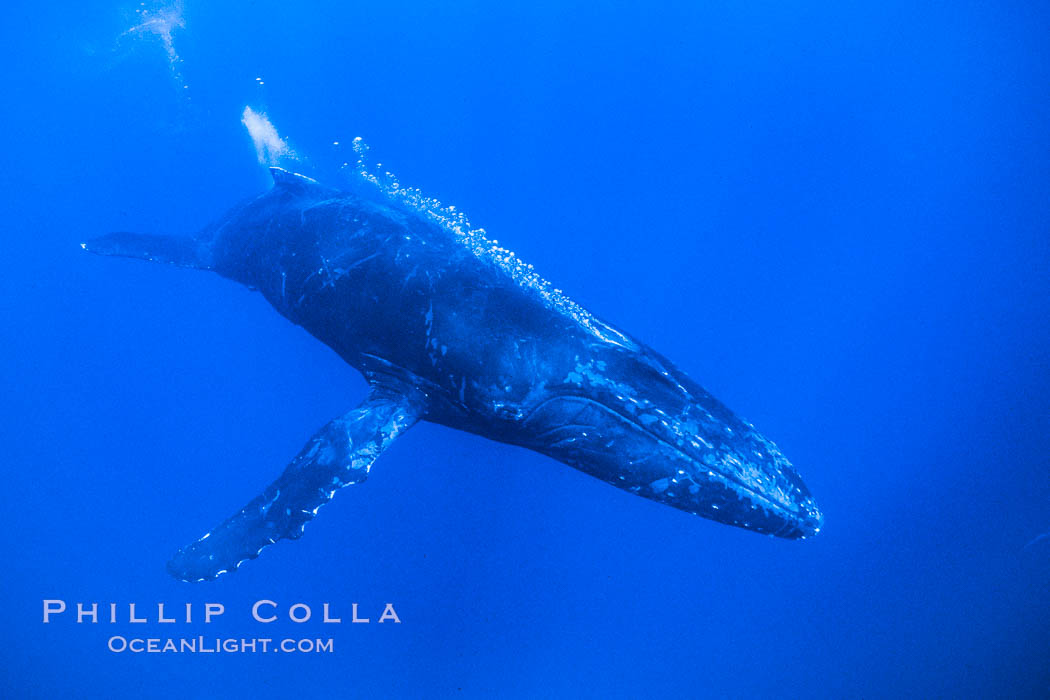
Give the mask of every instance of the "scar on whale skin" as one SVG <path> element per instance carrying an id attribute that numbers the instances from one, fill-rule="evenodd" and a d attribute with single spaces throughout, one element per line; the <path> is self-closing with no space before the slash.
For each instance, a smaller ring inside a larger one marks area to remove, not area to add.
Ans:
<path id="1" fill-rule="evenodd" d="M 179 550 L 167 567 L 175 577 L 188 581 L 208 580 L 232 570 L 281 539 L 295 539 L 338 489 L 365 481 L 375 460 L 418 420 L 426 420 L 539 452 L 631 493 L 718 522 L 788 539 L 803 539 L 819 532 L 824 518 L 797 471 L 778 448 L 653 349 L 583 309 L 457 212 L 391 180 L 374 177 L 362 165 L 348 189 L 337 189 L 280 168 L 272 168 L 273 188 L 188 237 L 114 233 L 84 243 L 85 250 L 101 255 L 137 258 L 211 271 L 257 290 L 277 311 L 327 345 L 365 376 L 371 390 L 360 404 L 320 429 L 266 490 L 202 538 Z"/>

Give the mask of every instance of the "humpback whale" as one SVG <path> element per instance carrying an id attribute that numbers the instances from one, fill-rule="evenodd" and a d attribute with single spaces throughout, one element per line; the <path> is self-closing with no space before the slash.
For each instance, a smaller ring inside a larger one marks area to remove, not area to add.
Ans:
<path id="1" fill-rule="evenodd" d="M 361 403 L 319 430 L 263 493 L 198 540 L 180 549 L 168 563 L 169 572 L 182 581 L 207 581 L 236 568 L 278 540 L 300 538 L 308 521 L 343 487 L 364 482 L 374 462 L 393 441 L 422 419 L 536 451 L 627 491 L 718 522 L 782 538 L 800 539 L 819 533 L 824 518 L 802 479 L 777 447 L 654 350 L 583 309 L 511 253 L 475 230 L 372 186 L 331 188 L 303 175 L 273 167 L 273 188 L 234 209 L 194 235 L 170 236 L 117 232 L 80 244 L 94 254 L 144 259 L 213 272 L 259 291 L 279 313 L 317 338 L 365 376 L 371 390 Z"/>

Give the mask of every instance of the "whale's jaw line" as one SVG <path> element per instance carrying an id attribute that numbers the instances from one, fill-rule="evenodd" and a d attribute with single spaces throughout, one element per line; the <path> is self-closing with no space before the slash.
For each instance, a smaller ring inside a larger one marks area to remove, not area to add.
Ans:
<path id="1" fill-rule="evenodd" d="M 824 516 L 817 506 L 815 501 L 812 497 L 808 497 L 799 503 L 797 510 L 791 510 L 770 500 L 762 495 L 741 486 L 741 490 L 745 493 L 752 504 L 770 511 L 777 513 L 784 522 L 784 526 L 780 529 L 769 532 L 770 535 L 786 539 L 803 540 L 819 534 L 823 528 Z"/>
<path id="2" fill-rule="evenodd" d="M 786 539 L 806 539 L 821 532 L 824 517 L 795 469 L 775 445 L 756 433 L 751 426 L 720 408 L 704 395 L 692 395 L 677 417 L 645 408 L 625 411 L 624 406 L 648 406 L 642 402 L 613 400 L 593 384 L 573 387 L 573 392 L 547 397 L 524 412 L 522 423 L 527 438 L 520 443 L 627 491 L 712 521 Z M 705 414 L 709 420 L 702 425 L 695 420 L 696 414 Z M 605 380 L 593 377 L 598 386 Z"/>

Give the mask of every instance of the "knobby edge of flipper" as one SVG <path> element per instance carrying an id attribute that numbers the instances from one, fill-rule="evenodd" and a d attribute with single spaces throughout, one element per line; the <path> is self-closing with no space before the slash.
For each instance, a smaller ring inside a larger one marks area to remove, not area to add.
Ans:
<path id="1" fill-rule="evenodd" d="M 168 572 L 181 581 L 194 582 L 212 580 L 222 574 L 235 570 L 246 561 L 257 558 L 262 550 L 282 539 L 297 539 L 302 536 L 306 525 L 341 487 L 364 482 L 374 461 L 397 437 L 421 419 L 425 411 L 425 395 L 411 386 L 373 385 L 369 394 L 358 406 L 321 428 L 289 464 L 281 476 L 242 509 L 198 540 L 180 549 L 167 564 Z"/>

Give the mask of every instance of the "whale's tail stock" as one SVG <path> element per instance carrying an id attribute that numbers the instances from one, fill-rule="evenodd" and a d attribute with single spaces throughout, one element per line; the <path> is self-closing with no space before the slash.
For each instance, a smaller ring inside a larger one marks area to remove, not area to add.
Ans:
<path id="1" fill-rule="evenodd" d="M 187 236 L 152 235 L 127 232 L 112 232 L 80 244 L 83 249 L 98 255 L 141 259 L 195 269 L 211 269 L 212 264 L 210 247 L 203 241 L 195 237 Z"/>

